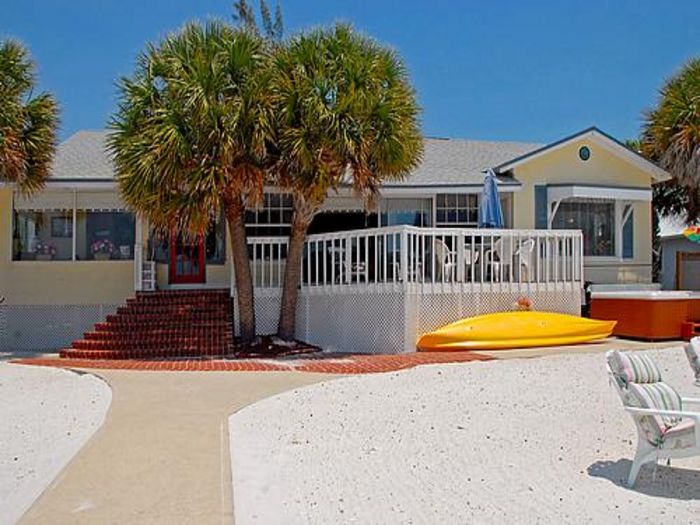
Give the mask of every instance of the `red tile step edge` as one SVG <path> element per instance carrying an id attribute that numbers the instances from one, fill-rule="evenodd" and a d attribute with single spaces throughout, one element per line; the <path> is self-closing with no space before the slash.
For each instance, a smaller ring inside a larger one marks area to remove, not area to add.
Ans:
<path id="1" fill-rule="evenodd" d="M 389 355 L 367 355 L 363 354 L 341 355 L 326 354 L 321 358 L 286 360 L 233 359 L 229 360 L 213 359 L 177 359 L 155 360 L 128 359 L 106 360 L 95 359 L 37 358 L 17 359 L 10 362 L 21 364 L 70 368 L 104 369 L 144 371 L 234 371 L 248 372 L 287 371 L 334 374 L 360 374 L 389 372 L 403 370 L 423 365 L 457 363 L 463 363 L 473 361 L 490 361 L 492 357 L 470 352 L 432 352 Z"/>

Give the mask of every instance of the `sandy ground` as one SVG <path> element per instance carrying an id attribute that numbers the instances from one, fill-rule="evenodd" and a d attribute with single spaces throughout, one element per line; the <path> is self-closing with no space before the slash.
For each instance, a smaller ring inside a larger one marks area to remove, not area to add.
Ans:
<path id="1" fill-rule="evenodd" d="M 345 378 L 287 392 L 244 408 L 229 418 L 236 524 L 275 523 L 535 523 L 700 523 L 700 458 L 677 460 L 672 466 L 644 467 L 634 491 L 624 487 L 635 448 L 636 431 L 605 375 L 603 354 L 597 353 L 450 365 L 428 366 L 397 373 Z M 650 350 L 664 371 L 665 379 L 685 395 L 700 397 L 681 349 Z"/>
<path id="2" fill-rule="evenodd" d="M 249 404 L 284 391 L 335 377 L 319 374 L 284 372 L 245 373 L 207 372 L 170 372 L 90 370 L 102 377 L 113 388 L 112 404 L 104 425 L 61 474 L 60 478 L 47 489 L 23 517 L 20 523 L 37 524 L 92 524 L 96 523 L 135 524 L 219 524 L 232 522 L 231 477 L 227 424 L 228 415 Z"/>
<path id="3" fill-rule="evenodd" d="M 15 365 L 0 363 L 0 523 L 14 523 L 31 505 L 100 426 L 104 420 L 111 402 L 111 390 L 104 382 L 94 376 L 82 375 L 65 370 Z"/>

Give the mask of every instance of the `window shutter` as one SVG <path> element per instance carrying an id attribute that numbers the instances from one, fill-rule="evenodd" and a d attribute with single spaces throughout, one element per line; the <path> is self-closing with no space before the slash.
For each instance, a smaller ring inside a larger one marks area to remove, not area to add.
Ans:
<path id="1" fill-rule="evenodd" d="M 634 257 L 634 250 L 633 246 L 634 242 L 634 212 L 632 211 L 629 216 L 623 227 L 622 236 L 622 255 L 624 259 L 630 259 Z"/>
<path id="2" fill-rule="evenodd" d="M 543 185 L 535 185 L 535 229 L 548 229 L 548 219 L 547 186 Z"/>

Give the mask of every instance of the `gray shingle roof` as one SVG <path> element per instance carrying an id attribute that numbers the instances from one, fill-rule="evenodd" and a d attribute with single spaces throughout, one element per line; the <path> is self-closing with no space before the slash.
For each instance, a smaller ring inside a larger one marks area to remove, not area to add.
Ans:
<path id="1" fill-rule="evenodd" d="M 387 187 L 465 186 L 481 186 L 483 182 L 483 171 L 541 147 L 540 144 L 509 142 L 481 141 L 471 140 L 426 138 L 423 161 L 419 167 L 403 181 L 390 183 Z M 53 168 L 52 181 L 110 181 L 114 179 L 114 169 L 106 148 L 107 131 L 79 131 L 59 145 Z M 517 182 L 506 177 L 502 177 L 503 182 Z"/>
<path id="2" fill-rule="evenodd" d="M 512 159 L 542 146 L 540 144 L 511 142 L 482 141 L 458 139 L 426 138 L 423 159 L 421 164 L 406 180 L 389 185 L 402 187 L 423 186 L 438 186 L 442 185 L 459 186 L 482 185 L 485 170 Z M 504 182 L 515 181 L 506 177 L 501 177 Z"/>
<path id="3" fill-rule="evenodd" d="M 51 181 L 112 181 L 114 177 L 114 168 L 106 148 L 107 131 L 100 130 L 98 131 L 79 131 L 58 146 L 52 169 Z"/>

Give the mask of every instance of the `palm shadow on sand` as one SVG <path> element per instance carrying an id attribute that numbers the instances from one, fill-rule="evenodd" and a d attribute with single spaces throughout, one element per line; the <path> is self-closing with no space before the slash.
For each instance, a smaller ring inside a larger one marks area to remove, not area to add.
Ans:
<path id="1" fill-rule="evenodd" d="M 668 466 L 660 463 L 655 467 L 652 462 L 642 467 L 633 491 L 650 496 L 681 500 L 700 500 L 700 470 L 690 469 L 672 465 Z M 590 465 L 587 470 L 589 475 L 593 477 L 604 478 L 623 488 L 627 488 L 627 480 L 632 464 L 629 459 L 620 459 L 616 461 L 598 461 Z"/>

